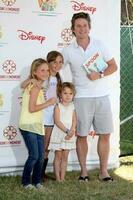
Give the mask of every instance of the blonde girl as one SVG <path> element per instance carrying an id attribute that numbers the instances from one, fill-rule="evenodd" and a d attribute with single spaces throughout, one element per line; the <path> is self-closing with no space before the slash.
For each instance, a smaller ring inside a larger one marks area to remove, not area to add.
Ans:
<path id="1" fill-rule="evenodd" d="M 49 65 L 50 75 L 48 79 L 44 83 L 44 98 L 47 100 L 51 98 L 52 97 L 57 97 L 56 91 L 59 86 L 60 88 L 61 83 L 61 79 L 59 73 L 60 70 L 63 64 L 63 57 L 61 53 L 57 51 L 50 51 L 47 55 L 47 61 Z M 55 105 L 51 105 L 44 110 L 44 117 L 43 117 L 45 132 L 45 139 L 44 144 L 45 142 L 44 156 L 44 160 L 42 172 L 42 177 L 43 179 L 47 177 L 45 174 L 46 169 L 48 162 L 48 156 L 49 152 L 48 147 L 51 134 L 54 124 L 53 114 L 54 108 Z M 29 77 L 28 79 L 24 81 L 21 85 L 22 88 L 24 88 L 29 84 L 31 83 L 38 86 L 38 82 L 33 78 Z"/>
<path id="2" fill-rule="evenodd" d="M 49 69 L 48 64 L 44 59 L 40 58 L 38 58 L 32 62 L 30 72 L 29 78 L 34 79 L 38 82 L 38 86 L 31 83 L 26 86 L 23 93 L 22 100 L 22 105 L 19 123 L 19 128 L 24 140 L 26 146 L 28 151 L 28 157 L 25 163 L 22 178 L 22 184 L 25 188 L 30 189 L 35 187 L 39 189 L 42 187 L 41 182 L 41 176 L 43 164 L 44 150 L 43 152 L 44 144 L 44 131 L 43 124 L 42 109 L 43 109 L 51 105 L 55 104 L 56 100 L 56 98 L 52 98 L 47 101 L 44 100 L 44 97 L 42 87 L 43 82 L 49 77 Z M 31 182 L 30 178 L 32 172 L 32 180 Z"/>

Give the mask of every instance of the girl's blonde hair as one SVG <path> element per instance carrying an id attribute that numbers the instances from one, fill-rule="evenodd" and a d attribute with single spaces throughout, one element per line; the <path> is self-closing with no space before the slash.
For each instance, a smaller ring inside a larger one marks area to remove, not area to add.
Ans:
<path id="1" fill-rule="evenodd" d="M 76 91 L 74 85 L 70 82 L 64 82 L 60 85 L 61 86 L 57 88 L 57 95 L 59 98 L 60 100 L 61 98 L 61 94 L 63 90 L 67 87 L 68 88 L 72 91 L 74 97 L 76 93 Z"/>
<path id="2" fill-rule="evenodd" d="M 39 65 L 46 64 L 48 65 L 47 61 L 41 58 L 37 58 L 39 59 L 35 59 L 32 63 L 31 65 L 29 78 L 32 79 L 37 79 L 36 75 L 33 73 L 36 72 L 36 70 L 41 66 Z"/>

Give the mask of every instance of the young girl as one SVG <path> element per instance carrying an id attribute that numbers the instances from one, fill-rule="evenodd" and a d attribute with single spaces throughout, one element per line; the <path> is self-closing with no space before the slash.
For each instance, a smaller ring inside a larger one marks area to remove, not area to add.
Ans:
<path id="1" fill-rule="evenodd" d="M 61 85 L 61 81 L 59 73 L 60 68 L 61 69 L 63 62 L 63 57 L 61 53 L 57 51 L 52 51 L 48 53 L 47 57 L 47 61 L 49 65 L 50 72 L 50 76 L 48 80 L 45 82 L 44 87 L 44 96 L 46 100 L 50 99 L 52 97 L 57 97 L 56 92 L 57 88 Z M 45 177 L 45 173 L 48 161 L 48 156 L 49 152 L 48 147 L 50 139 L 50 138 L 54 124 L 53 114 L 54 108 L 55 105 L 54 105 L 47 107 L 44 111 L 44 117 L 45 135 L 45 148 L 43 168 L 42 172 L 42 176 Z M 24 88 L 30 83 L 32 83 L 35 85 L 37 85 L 36 80 L 30 78 L 28 79 L 22 83 L 21 87 Z"/>
<path id="2" fill-rule="evenodd" d="M 42 187 L 41 182 L 41 176 L 43 164 L 44 150 L 43 152 L 44 144 L 44 130 L 43 126 L 42 109 L 43 109 L 51 105 L 55 104 L 56 100 L 56 98 L 52 98 L 45 102 L 43 93 L 42 86 L 43 81 L 47 79 L 49 75 L 49 68 L 47 63 L 44 59 L 40 58 L 33 61 L 31 67 L 29 79 L 34 79 L 38 82 L 38 86 L 33 85 L 32 83 L 27 86 L 24 90 L 22 100 L 22 105 L 19 123 L 19 128 L 23 137 L 26 146 L 28 150 L 28 158 L 25 163 L 22 178 L 22 183 L 25 188 L 33 188 L 35 187 L 39 189 Z M 32 172 L 32 184 L 31 184 L 30 180 L 30 176 Z"/>
<path id="3" fill-rule="evenodd" d="M 63 57 L 61 53 L 57 51 L 52 51 L 48 53 L 47 57 L 47 61 L 49 64 L 50 71 L 50 75 L 49 79 L 45 85 L 45 97 L 47 100 L 52 97 L 57 97 L 57 92 L 56 92 L 58 87 L 60 87 L 61 83 L 61 79 L 59 74 L 59 70 L 61 69 L 63 62 Z M 44 178 L 45 178 L 45 173 L 48 161 L 48 156 L 49 152 L 48 148 L 51 135 L 54 124 L 53 113 L 54 115 L 54 106 L 56 105 L 51 105 L 53 106 L 46 107 L 48 108 L 44 110 L 44 117 L 45 135 L 45 148 L 43 169 L 42 173 Z"/>
<path id="4" fill-rule="evenodd" d="M 69 152 L 71 149 L 75 149 L 75 141 L 76 121 L 76 115 L 73 102 L 73 98 L 75 94 L 75 89 L 72 83 L 66 82 L 64 82 L 57 90 L 57 94 L 59 98 L 60 102 L 56 106 L 54 112 L 54 117 L 55 123 L 50 140 L 50 143 L 48 148 L 49 150 L 53 150 L 55 151 L 54 164 L 54 168 L 55 176 L 57 181 L 64 181 L 65 177 L 66 167 L 67 169 L 68 156 Z"/>

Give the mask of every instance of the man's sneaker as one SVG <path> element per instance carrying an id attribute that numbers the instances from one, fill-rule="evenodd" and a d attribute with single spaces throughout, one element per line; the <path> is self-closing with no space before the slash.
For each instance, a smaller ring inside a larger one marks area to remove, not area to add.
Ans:
<path id="1" fill-rule="evenodd" d="M 24 185 L 25 190 L 26 189 L 30 189 L 28 190 L 32 189 L 36 189 L 34 188 L 36 187 L 31 184 L 27 184 L 29 185 Z"/>
<path id="2" fill-rule="evenodd" d="M 36 188 L 40 190 L 41 189 L 43 189 L 43 185 L 39 183 L 35 185 Z"/>

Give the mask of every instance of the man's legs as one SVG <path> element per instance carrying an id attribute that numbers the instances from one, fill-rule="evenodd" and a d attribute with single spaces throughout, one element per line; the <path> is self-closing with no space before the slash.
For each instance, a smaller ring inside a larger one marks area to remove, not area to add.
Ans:
<path id="1" fill-rule="evenodd" d="M 78 178 L 85 181 L 89 180 L 88 179 L 87 174 L 86 161 L 87 157 L 88 149 L 87 137 L 92 123 L 94 114 L 95 108 L 94 98 L 76 98 L 74 102 L 77 116 L 77 140 L 76 144 L 77 154 L 79 162 L 81 169 L 81 177 Z"/>
<path id="2" fill-rule="evenodd" d="M 107 169 L 108 161 L 110 146 L 110 134 L 103 134 L 99 136 L 97 148 L 98 153 L 100 162 L 100 177 L 102 178 L 109 177 L 109 175 Z"/>
<path id="3" fill-rule="evenodd" d="M 100 165 L 100 171 L 99 178 L 102 179 L 108 177 L 109 177 L 108 170 L 107 172 L 109 154 L 110 148 L 110 133 L 114 132 L 113 131 L 113 124 L 111 108 L 110 102 L 108 96 L 104 96 L 106 97 L 101 97 L 97 98 L 95 103 L 96 103 L 95 115 L 94 117 L 93 124 L 96 131 L 99 135 L 98 143 L 97 148 L 98 153 L 99 157 Z M 105 181 L 112 180 L 110 179 L 105 179 Z"/>
<path id="4" fill-rule="evenodd" d="M 77 149 L 77 154 L 79 162 L 81 169 L 81 176 L 83 177 L 87 176 L 87 174 L 86 161 L 88 150 L 87 138 L 86 136 L 84 137 L 77 136 L 77 140 L 76 144 L 77 146 L 76 151 Z"/>

